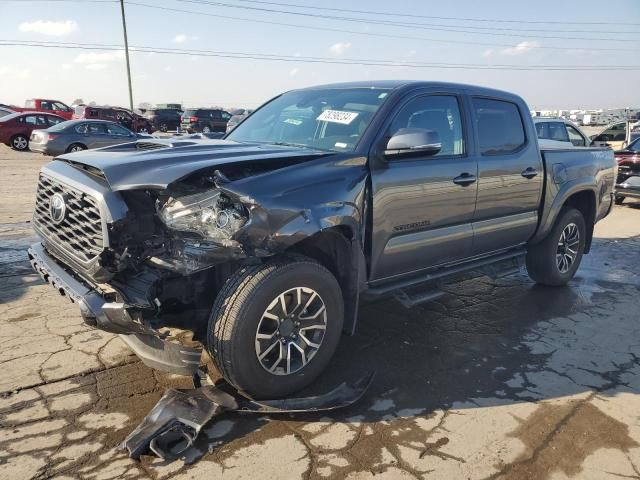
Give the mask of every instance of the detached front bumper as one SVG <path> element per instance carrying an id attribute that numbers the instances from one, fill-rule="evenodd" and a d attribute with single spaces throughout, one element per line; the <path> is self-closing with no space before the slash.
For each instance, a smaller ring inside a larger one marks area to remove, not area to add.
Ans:
<path id="1" fill-rule="evenodd" d="M 147 365 L 153 368 L 175 374 L 192 376 L 197 370 L 200 363 L 201 349 L 181 345 L 163 340 L 157 331 L 133 319 L 127 309 L 127 305 L 123 303 L 109 302 L 93 287 L 77 279 L 49 255 L 41 243 L 37 243 L 28 248 L 28 256 L 33 269 L 46 282 L 56 289 L 60 294 L 79 306 L 84 322 L 93 327 L 120 335 L 123 340 L 141 359 Z"/>

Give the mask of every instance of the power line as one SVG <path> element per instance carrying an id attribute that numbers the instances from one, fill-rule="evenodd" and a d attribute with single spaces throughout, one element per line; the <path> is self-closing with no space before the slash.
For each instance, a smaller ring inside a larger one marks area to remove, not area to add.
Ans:
<path id="1" fill-rule="evenodd" d="M 187 10 L 148 4 L 131 1 L 126 1 L 127 4 L 141 7 L 194 15 L 247 22 L 274 25 L 307 30 L 329 31 L 345 34 L 345 29 L 327 27 L 295 24 L 266 20 L 217 14 L 199 11 Z M 349 31 L 349 35 L 356 35 L 379 38 L 405 39 L 439 43 L 481 46 L 514 48 L 515 44 L 472 41 L 432 38 L 397 34 Z M 576 51 L 579 47 L 567 47 L 536 45 L 528 45 L 532 49 L 543 49 L 569 51 Z M 637 49 L 625 48 L 589 47 L 591 51 L 637 52 Z"/>
<path id="2" fill-rule="evenodd" d="M 302 57 L 286 55 L 268 54 L 262 54 L 254 52 L 240 52 L 150 47 L 144 46 L 130 46 L 130 52 L 150 53 L 191 56 L 257 60 L 296 63 L 314 63 L 344 65 L 393 67 L 460 69 L 472 70 L 551 71 L 631 71 L 640 70 L 640 65 L 583 65 L 571 66 L 549 65 L 527 65 L 505 64 L 490 65 L 476 64 L 464 64 L 433 62 L 400 62 L 389 60 L 316 57 Z M 124 46 L 116 44 L 85 44 L 61 42 L 49 42 L 23 41 L 0 39 L 0 46 L 14 46 L 86 50 L 113 51 L 124 51 Z"/>
<path id="3" fill-rule="evenodd" d="M 471 17 L 456 17 L 429 15 L 423 15 L 412 13 L 409 14 L 385 11 L 360 10 L 339 8 L 325 7 L 314 5 L 307 5 L 259 0 L 237 0 L 244 3 L 263 4 L 290 7 L 349 13 L 353 13 L 399 17 L 420 18 L 442 20 L 449 20 L 475 22 L 494 23 L 536 24 L 573 25 L 611 25 L 640 26 L 640 23 L 606 22 L 588 22 L 566 21 L 540 20 L 526 20 L 498 19 Z"/>
<path id="4" fill-rule="evenodd" d="M 261 7 L 257 7 L 242 5 L 236 5 L 222 2 L 201 0 L 176 0 L 177 2 L 239 9 L 244 10 L 291 15 L 328 20 L 333 20 L 378 25 L 382 25 L 424 30 L 430 30 L 477 35 L 483 35 L 507 37 L 523 37 L 520 32 L 512 33 L 489 31 L 478 32 L 469 30 L 464 28 L 485 28 L 486 27 L 467 27 L 463 28 L 423 23 L 399 22 L 348 17 L 301 12 Z M 536 35 L 527 35 L 532 38 L 545 39 L 575 40 L 588 41 L 629 42 L 638 42 L 638 39 L 623 39 L 575 36 L 568 36 L 546 35 L 534 34 Z"/>

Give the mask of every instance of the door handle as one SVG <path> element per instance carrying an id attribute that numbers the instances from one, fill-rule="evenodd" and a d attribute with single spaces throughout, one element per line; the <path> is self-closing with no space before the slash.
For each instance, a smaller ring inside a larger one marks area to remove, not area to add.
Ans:
<path id="1" fill-rule="evenodd" d="M 458 176 L 453 179 L 453 183 L 463 186 L 467 186 L 475 182 L 476 182 L 476 176 L 465 172 Z"/>
<path id="2" fill-rule="evenodd" d="M 524 177 L 528 179 L 531 179 L 538 175 L 538 171 L 534 168 L 533 167 L 529 167 L 520 174 Z"/>

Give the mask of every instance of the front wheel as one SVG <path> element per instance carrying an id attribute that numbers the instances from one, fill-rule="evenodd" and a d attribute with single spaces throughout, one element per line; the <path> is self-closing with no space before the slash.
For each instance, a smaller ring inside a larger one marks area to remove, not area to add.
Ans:
<path id="1" fill-rule="evenodd" d="M 27 137 L 19 134 L 12 137 L 11 141 L 11 145 L 13 149 L 20 151 L 24 151 L 28 150 L 28 144 L 29 142 Z"/>
<path id="2" fill-rule="evenodd" d="M 204 126 L 202 130 L 203 133 L 209 133 L 211 132 L 211 128 L 208 126 Z"/>
<path id="3" fill-rule="evenodd" d="M 625 198 L 624 196 L 620 196 L 616 195 L 615 198 L 615 203 L 616 205 L 620 205 L 624 202 Z"/>
<path id="4" fill-rule="evenodd" d="M 343 301 L 340 287 L 334 276 L 325 268 L 312 260 L 298 257 L 243 268 L 228 280 L 216 299 L 209 321 L 207 335 L 207 348 L 221 374 L 237 388 L 257 398 L 282 398 L 307 386 L 317 378 L 329 362 L 339 342 L 343 321 Z"/>
<path id="5" fill-rule="evenodd" d="M 159 126 L 159 130 L 164 133 L 166 133 L 168 130 L 168 125 L 165 123 L 161 123 Z"/>
<path id="6" fill-rule="evenodd" d="M 575 274 L 580 264 L 586 243 L 586 226 L 583 214 L 575 208 L 566 208 L 561 211 L 552 230 L 543 241 L 528 248 L 526 259 L 527 269 L 530 277 L 537 283 L 552 286 L 561 286 L 566 284 Z"/>

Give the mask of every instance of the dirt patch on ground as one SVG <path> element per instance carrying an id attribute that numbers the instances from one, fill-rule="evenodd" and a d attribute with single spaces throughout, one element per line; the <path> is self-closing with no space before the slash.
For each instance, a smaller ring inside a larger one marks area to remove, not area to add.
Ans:
<path id="1" fill-rule="evenodd" d="M 544 403 L 510 435 L 522 441 L 526 447 L 526 451 L 512 464 L 500 467 L 503 473 L 491 477 L 503 480 L 513 480 L 532 479 L 543 480 L 551 477 L 554 472 L 560 471 L 571 478 L 582 471 L 585 459 L 599 449 L 607 448 L 619 450 L 626 453 L 640 445 L 629 436 L 628 426 L 605 414 L 591 403 L 584 401 L 572 401 L 567 403 Z"/>

